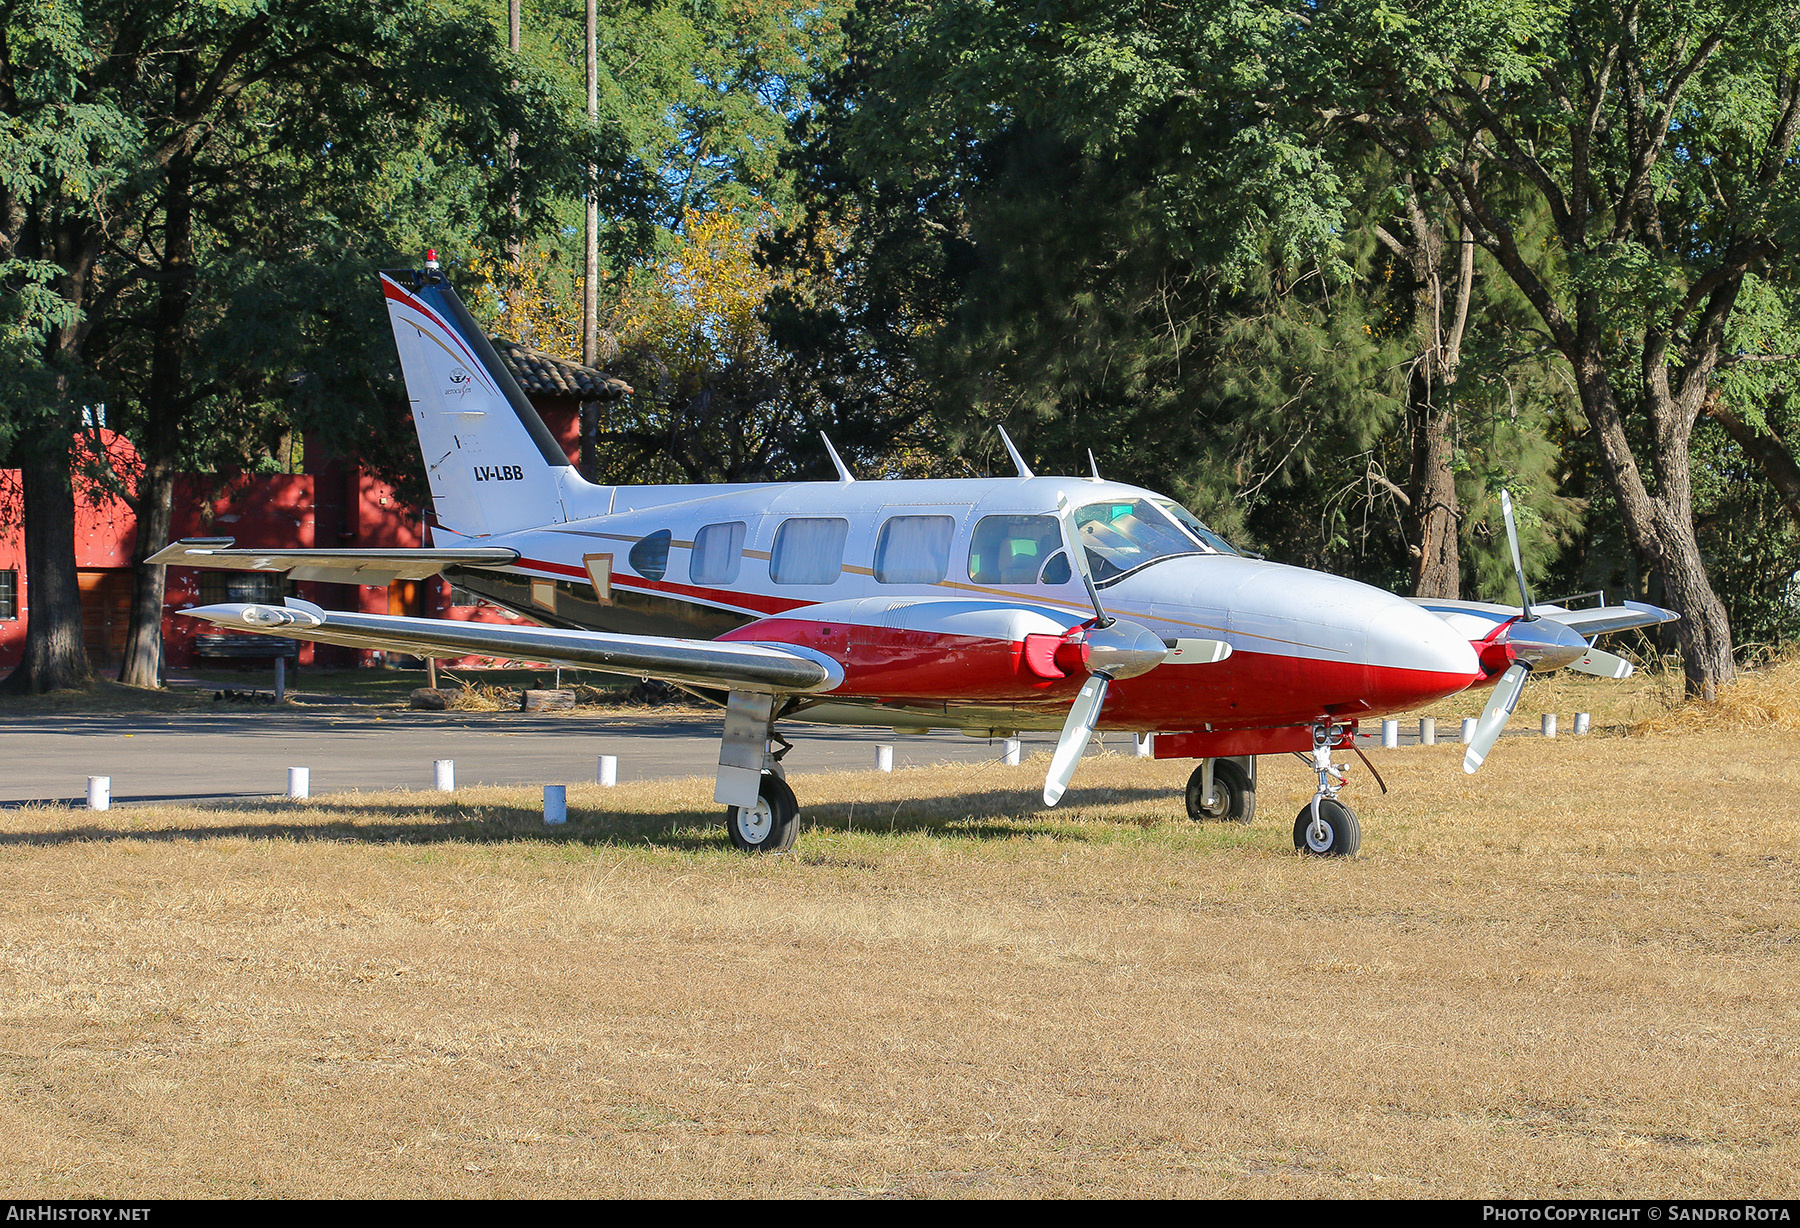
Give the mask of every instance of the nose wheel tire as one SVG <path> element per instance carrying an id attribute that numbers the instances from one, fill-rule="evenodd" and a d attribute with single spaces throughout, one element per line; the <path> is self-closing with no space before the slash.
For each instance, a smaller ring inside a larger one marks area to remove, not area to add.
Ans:
<path id="1" fill-rule="evenodd" d="M 1348 806 L 1334 798 L 1322 798 L 1319 803 L 1320 830 L 1314 830 L 1312 806 L 1308 805 L 1301 810 L 1294 825 L 1294 843 L 1297 850 L 1320 856 L 1353 856 L 1360 848 L 1360 826 L 1357 816 Z"/>
<path id="2" fill-rule="evenodd" d="M 791 848 L 797 834 L 799 808 L 794 794 L 784 781 L 766 772 L 761 779 L 758 801 L 753 807 L 727 807 L 725 825 L 732 844 L 741 851 L 755 853 L 780 853 Z"/>
<path id="3" fill-rule="evenodd" d="M 1225 821 L 1248 823 L 1253 820 L 1255 812 L 1255 792 L 1248 772 L 1238 762 L 1218 758 L 1213 765 L 1214 786 L 1212 806 L 1204 805 L 1204 765 L 1196 767 L 1186 786 L 1186 804 L 1188 816 L 1195 821 Z"/>

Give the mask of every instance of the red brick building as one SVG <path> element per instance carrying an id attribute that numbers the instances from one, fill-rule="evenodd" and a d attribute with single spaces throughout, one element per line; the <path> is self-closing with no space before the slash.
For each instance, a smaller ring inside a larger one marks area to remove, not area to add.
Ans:
<path id="1" fill-rule="evenodd" d="M 242 547 L 281 548 L 417 547 L 430 544 L 421 509 L 404 504 L 389 486 L 352 463 L 328 457 L 308 446 L 301 474 L 187 475 L 176 484 L 172 537 L 230 536 Z M 172 567 L 168 569 L 163 628 L 165 665 L 179 669 L 208 664 L 196 651 L 195 637 L 208 631 L 204 624 L 172 616 L 181 609 L 224 601 L 278 600 L 289 593 L 329 608 L 489 621 L 510 621 L 513 616 L 454 591 L 442 578 L 383 587 L 287 581 L 281 576 Z M 78 481 L 75 544 L 86 645 L 96 669 L 109 672 L 120 663 L 127 629 L 136 523 L 130 508 L 102 490 Z M 600 372 L 498 339 L 495 347 L 574 463 L 580 463 L 582 406 L 613 402 L 630 391 L 629 386 Z M 21 486 L 17 470 L 0 470 L 0 669 L 10 669 L 21 660 L 31 602 L 25 568 Z M 374 653 L 306 642 L 300 646 L 299 664 L 339 667 L 371 663 Z M 105 450 L 115 470 L 129 469 L 135 454 L 129 442 L 105 429 L 84 437 L 83 445 Z"/>

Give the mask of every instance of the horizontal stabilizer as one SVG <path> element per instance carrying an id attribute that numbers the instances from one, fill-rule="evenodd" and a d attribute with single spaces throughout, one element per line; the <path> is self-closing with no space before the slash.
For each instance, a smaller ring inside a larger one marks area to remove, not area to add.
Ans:
<path id="1" fill-rule="evenodd" d="M 293 579 L 334 583 L 385 585 L 395 580 L 422 580 L 436 575 L 449 566 L 502 568 L 519 559 L 518 551 L 501 547 L 428 548 L 302 549 L 264 550 L 236 548 L 231 538 L 189 538 L 175 542 L 148 558 L 147 563 L 205 568 L 289 574 Z"/>
<path id="2" fill-rule="evenodd" d="M 799 693 L 828 690 L 842 682 L 842 670 L 831 659 L 804 649 L 746 643 L 667 638 L 332 611 L 291 597 L 285 606 L 225 603 L 180 612 L 224 628 L 343 646 L 432 657 L 486 656 L 498 659 L 552 664 L 707 687 L 775 693 Z"/>

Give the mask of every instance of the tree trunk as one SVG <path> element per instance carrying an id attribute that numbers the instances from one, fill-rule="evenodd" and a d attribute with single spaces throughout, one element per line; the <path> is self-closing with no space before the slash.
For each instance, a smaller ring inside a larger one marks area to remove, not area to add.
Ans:
<path id="1" fill-rule="evenodd" d="M 132 602 L 120 682 L 151 689 L 160 686 L 161 633 L 167 569 L 143 561 L 169 541 L 180 426 L 189 391 L 185 358 L 187 313 L 192 300 L 194 271 L 193 220 L 193 157 L 184 146 L 169 159 L 163 189 L 163 239 L 158 300 L 151 326 L 150 379 L 141 399 L 145 422 L 138 445 L 144 466 L 132 503 L 137 515 Z M 176 113 L 191 109 L 199 75 L 193 55 L 181 55 L 176 62 L 173 78 Z"/>
<path id="2" fill-rule="evenodd" d="M 158 461 L 148 463 L 138 491 L 133 584 L 129 623 L 119 681 L 128 685 L 151 688 L 160 687 L 163 610 L 166 592 L 166 567 L 142 561 L 168 543 L 172 519 L 172 502 L 175 477 L 172 464 Z"/>
<path id="3" fill-rule="evenodd" d="M 7 692 L 32 694 L 92 686 L 95 676 L 83 641 L 82 612 L 74 547 L 75 514 L 68 432 L 56 439 L 40 439 L 22 459 L 23 510 L 27 580 L 26 600 L 28 623 L 23 659 L 3 685 Z"/>
<path id="4" fill-rule="evenodd" d="M 1409 392 L 1408 416 L 1412 425 L 1412 513 L 1419 550 L 1414 577 L 1413 596 L 1456 600 L 1460 595 L 1459 507 L 1452 465 L 1453 453 L 1451 439 L 1452 410 L 1430 404 L 1429 391 L 1421 397 Z M 1410 383 L 1416 387 L 1423 379 L 1417 374 Z"/>
<path id="5" fill-rule="evenodd" d="M 1636 461 L 1622 416 L 1612 394 L 1598 337 L 1602 334 L 1596 315 L 1582 324 L 1586 352 L 1574 366 L 1583 405 L 1596 432 L 1601 458 L 1633 546 L 1656 569 L 1666 601 L 1682 618 L 1675 628 L 1682 652 L 1686 694 L 1711 701 L 1735 675 L 1729 619 L 1707 576 L 1694 531 L 1689 482 L 1689 441 L 1691 418 L 1684 425 L 1681 408 L 1654 388 L 1646 388 L 1649 415 L 1660 439 L 1654 459 L 1660 489 L 1652 496 Z"/>
<path id="6" fill-rule="evenodd" d="M 1405 177 L 1410 242 L 1402 245 L 1390 238 L 1390 246 L 1407 261 L 1414 285 L 1413 322 L 1420 349 L 1409 380 L 1406 412 L 1411 434 L 1410 517 L 1417 542 L 1413 595 L 1456 600 L 1460 594 L 1460 507 L 1453 468 L 1454 390 L 1473 287 L 1473 244 L 1458 242 L 1452 283 L 1446 287 L 1443 263 L 1446 241 L 1442 221 L 1427 212 L 1410 176 Z"/>

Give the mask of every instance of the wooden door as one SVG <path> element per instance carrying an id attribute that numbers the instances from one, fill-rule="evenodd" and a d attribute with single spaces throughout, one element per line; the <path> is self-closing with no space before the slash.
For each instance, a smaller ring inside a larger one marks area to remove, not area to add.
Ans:
<path id="1" fill-rule="evenodd" d="M 78 571 L 84 643 L 92 663 L 96 668 L 110 668 L 122 661 L 128 627 L 131 592 L 131 572 L 124 569 L 92 569 Z"/>

